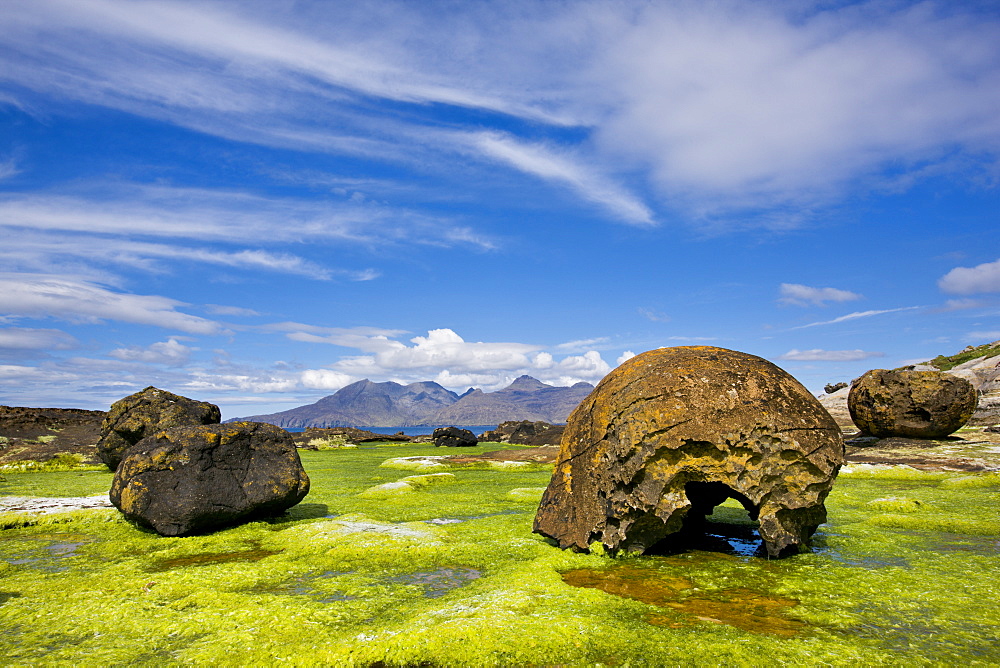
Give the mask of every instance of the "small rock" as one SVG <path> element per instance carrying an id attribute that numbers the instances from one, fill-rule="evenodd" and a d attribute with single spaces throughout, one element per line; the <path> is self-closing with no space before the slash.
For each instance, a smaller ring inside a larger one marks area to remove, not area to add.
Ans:
<path id="1" fill-rule="evenodd" d="M 848 384 L 845 382 L 840 382 L 833 384 L 828 384 L 824 386 L 824 390 L 827 394 L 831 394 L 841 389 L 848 387 Z"/>
<path id="2" fill-rule="evenodd" d="M 853 383 L 848 398 L 848 406 L 853 422 L 866 434 L 879 437 L 897 436 L 926 439 L 942 438 L 956 431 L 968 421 L 976 409 L 978 398 L 975 389 L 967 380 L 939 371 L 921 371 L 876 369 L 867 372 Z"/>
<path id="3" fill-rule="evenodd" d="M 221 418 L 220 409 L 216 405 L 187 398 L 150 386 L 139 392 L 128 396 L 112 404 L 102 424 L 100 439 L 97 444 L 98 457 L 112 470 L 116 470 L 126 449 L 158 431 L 173 427 L 193 425 L 218 424 Z"/>
<path id="4" fill-rule="evenodd" d="M 434 445 L 440 447 L 465 447 L 476 446 L 478 443 L 478 439 L 470 430 L 453 427 L 442 427 L 434 430 L 432 436 Z"/>
<path id="5" fill-rule="evenodd" d="M 179 536 L 219 528 L 257 517 L 277 515 L 300 502 L 308 493 L 309 481 L 290 435 L 281 428 L 266 423 L 236 422 L 234 423 L 177 427 L 155 433 L 129 448 L 116 471 L 110 493 L 111 502 L 127 517 L 165 536 Z"/>

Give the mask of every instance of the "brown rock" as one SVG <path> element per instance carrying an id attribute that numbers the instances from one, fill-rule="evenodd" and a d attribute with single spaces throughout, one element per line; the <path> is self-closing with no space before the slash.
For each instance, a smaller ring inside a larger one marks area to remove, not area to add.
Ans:
<path id="1" fill-rule="evenodd" d="M 478 445 L 478 438 L 469 430 L 452 426 L 448 427 L 437 428 L 433 431 L 432 438 L 434 445 L 438 447 L 470 447 Z"/>
<path id="2" fill-rule="evenodd" d="M 116 469 L 121 460 L 125 450 L 151 434 L 171 427 L 220 423 L 221 414 L 218 406 L 207 402 L 196 401 L 150 386 L 139 392 L 128 396 L 112 404 L 102 424 L 101 437 L 97 444 L 98 457 L 112 470 Z"/>
<path id="3" fill-rule="evenodd" d="M 974 388 L 967 380 L 939 371 L 886 370 L 876 369 L 867 372 L 853 383 L 848 398 L 848 407 L 853 421 L 864 433 L 880 437 L 897 436 L 928 439 L 941 438 L 954 432 L 967 422 L 976 409 L 978 397 Z"/>
<path id="4" fill-rule="evenodd" d="M 178 536 L 210 530 L 253 518 L 278 514 L 300 502 L 309 491 L 309 482 L 290 434 L 279 427 L 265 423 L 237 422 L 233 423 L 177 427 L 155 433 L 129 448 L 116 471 L 110 493 L 111 502 L 128 518 L 167 536 Z"/>
<path id="5" fill-rule="evenodd" d="M 645 552 L 697 528 L 704 517 L 727 498 L 737 499 L 760 524 L 759 532 L 769 556 L 780 556 L 798 551 L 826 517 L 824 502 L 844 458 L 840 429 L 816 399 L 790 375 L 764 359 L 716 347 L 678 347 L 650 351 L 632 358 L 610 373 L 569 417 L 554 472 L 536 515 L 533 530 L 558 541 L 560 547 L 586 551 L 591 543 L 601 542 L 608 551 Z"/>

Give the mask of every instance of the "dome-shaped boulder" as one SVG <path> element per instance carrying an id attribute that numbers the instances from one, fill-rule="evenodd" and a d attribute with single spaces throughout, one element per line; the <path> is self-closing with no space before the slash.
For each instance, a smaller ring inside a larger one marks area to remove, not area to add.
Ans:
<path id="1" fill-rule="evenodd" d="M 736 498 L 760 524 L 759 532 L 770 557 L 797 552 L 826 517 L 824 501 L 843 462 L 844 449 L 840 429 L 814 396 L 786 372 L 759 357 L 721 348 L 700 346 L 657 349 L 632 358 L 607 375 L 569 417 L 554 471 L 535 518 L 534 530 L 559 542 L 560 547 L 586 550 L 597 541 L 612 553 L 619 550 L 641 553 L 670 544 L 671 537 L 695 526 L 726 498 Z"/>
<path id="2" fill-rule="evenodd" d="M 876 369 L 869 371 L 853 382 L 848 397 L 848 408 L 855 425 L 864 433 L 879 437 L 897 436 L 926 439 L 942 438 L 954 432 L 966 423 L 975 411 L 978 403 L 978 396 L 972 384 L 965 379 L 941 371 L 893 370 Z"/>

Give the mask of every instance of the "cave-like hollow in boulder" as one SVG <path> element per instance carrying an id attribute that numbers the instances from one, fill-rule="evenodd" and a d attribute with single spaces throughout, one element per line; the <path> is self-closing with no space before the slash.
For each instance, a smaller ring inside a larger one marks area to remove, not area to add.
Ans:
<path id="1" fill-rule="evenodd" d="M 695 550 L 736 554 L 743 556 L 767 556 L 766 549 L 755 525 L 760 510 L 749 498 L 721 482 L 688 481 L 683 488 L 691 506 L 684 518 L 681 530 L 663 537 L 643 552 L 648 555 L 666 555 Z M 735 522 L 709 519 L 717 508 L 729 499 L 735 499 L 742 507 L 746 514 L 735 511 L 730 515 L 741 515 L 751 521 Z"/>

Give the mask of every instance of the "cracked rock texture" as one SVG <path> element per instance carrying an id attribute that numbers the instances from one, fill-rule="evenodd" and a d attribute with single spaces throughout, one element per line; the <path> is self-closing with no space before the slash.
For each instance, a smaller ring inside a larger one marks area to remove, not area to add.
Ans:
<path id="1" fill-rule="evenodd" d="M 869 371 L 853 382 L 848 397 L 848 407 L 853 421 L 862 432 L 879 437 L 895 436 L 928 439 L 942 438 L 956 431 L 966 423 L 976 410 L 978 401 L 977 389 L 966 379 L 940 371 L 906 370 L 897 371 L 877 369 Z"/>
<path id="2" fill-rule="evenodd" d="M 736 498 L 760 524 L 759 531 L 768 556 L 781 556 L 797 552 L 826 518 L 824 503 L 845 456 L 841 431 L 816 398 L 786 372 L 762 358 L 722 348 L 701 346 L 658 349 L 633 357 L 609 374 L 569 417 L 551 480 L 535 517 L 534 531 L 557 540 L 561 547 L 583 551 L 597 541 L 610 551 L 646 552 L 699 529 L 706 515 L 728 498 Z"/>
<path id="3" fill-rule="evenodd" d="M 150 386 L 139 392 L 128 396 L 112 404 L 102 423 L 100 439 L 97 444 L 98 456 L 111 470 L 115 470 L 121 461 L 124 451 L 144 438 L 158 431 L 179 426 L 211 424 L 218 424 L 221 419 L 220 409 L 214 404 L 194 400 Z"/>
<path id="4" fill-rule="evenodd" d="M 128 449 L 115 474 L 109 499 L 125 516 L 167 537 L 202 532 L 256 518 L 279 514 L 300 502 L 308 494 L 309 482 L 290 434 L 278 427 L 264 423 L 237 422 L 233 423 L 177 427 L 153 434 Z"/>

